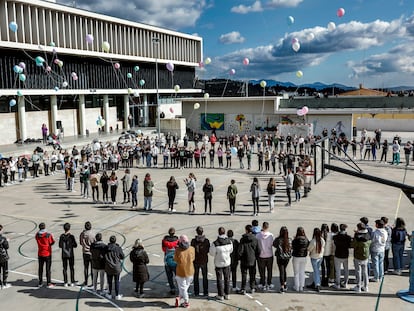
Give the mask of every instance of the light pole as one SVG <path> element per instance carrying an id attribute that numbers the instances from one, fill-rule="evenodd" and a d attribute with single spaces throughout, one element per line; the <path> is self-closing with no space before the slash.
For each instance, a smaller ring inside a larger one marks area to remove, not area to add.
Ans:
<path id="1" fill-rule="evenodd" d="M 156 53 L 155 62 L 156 68 L 155 66 L 156 74 L 156 95 L 157 115 L 158 125 L 157 129 L 158 135 L 158 139 L 160 142 L 160 115 L 159 96 L 159 92 L 158 65 L 158 57 L 159 57 L 158 53 L 159 49 L 159 45 L 160 39 L 155 37 L 153 39 L 152 37 L 152 42 L 156 47 Z"/>

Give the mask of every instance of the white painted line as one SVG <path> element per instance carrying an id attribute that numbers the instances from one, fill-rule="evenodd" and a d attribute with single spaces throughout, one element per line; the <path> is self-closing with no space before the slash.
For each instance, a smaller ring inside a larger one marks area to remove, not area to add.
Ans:
<path id="1" fill-rule="evenodd" d="M 265 311 L 271 311 L 269 308 L 265 307 Z"/>
<path id="2" fill-rule="evenodd" d="M 151 254 L 156 257 L 162 257 L 158 254 Z"/>
<path id="3" fill-rule="evenodd" d="M 246 293 L 244 294 L 251 299 L 253 299 L 253 298 L 250 294 Z"/>
<path id="4" fill-rule="evenodd" d="M 263 305 L 260 301 L 256 300 L 255 301 L 258 305 L 263 306 Z"/>

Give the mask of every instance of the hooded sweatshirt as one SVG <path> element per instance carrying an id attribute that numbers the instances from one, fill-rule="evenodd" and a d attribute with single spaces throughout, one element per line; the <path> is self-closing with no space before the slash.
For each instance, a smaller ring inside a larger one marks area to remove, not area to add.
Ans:
<path id="1" fill-rule="evenodd" d="M 231 240 L 225 235 L 219 235 L 218 237 L 210 246 L 209 254 L 214 257 L 214 263 L 215 267 L 220 268 L 222 268 L 230 266 L 231 262 L 231 255 L 233 251 L 233 244 Z"/>
<path id="2" fill-rule="evenodd" d="M 356 232 L 353 240 L 351 245 L 354 249 L 354 258 L 358 260 L 367 260 L 369 257 L 370 251 L 371 237 L 367 229 L 363 229 Z"/>
<path id="3" fill-rule="evenodd" d="M 273 244 L 273 234 L 267 231 L 262 231 L 256 235 L 260 249 L 260 253 L 259 257 L 262 258 L 268 258 L 273 257 L 273 248 L 272 250 Z"/>
<path id="4" fill-rule="evenodd" d="M 381 253 L 380 252 L 384 253 L 387 240 L 387 231 L 383 228 L 378 228 L 372 233 L 371 252 Z"/>
<path id="5" fill-rule="evenodd" d="M 47 232 L 46 229 L 38 231 L 35 237 L 38 245 L 38 256 L 41 257 L 48 257 L 52 255 L 52 250 L 51 246 L 55 243 L 55 241 L 52 234 L 48 232 Z"/>
<path id="6" fill-rule="evenodd" d="M 193 246 L 195 250 L 195 255 L 194 264 L 200 264 L 198 265 L 206 264 L 208 261 L 208 255 L 210 247 L 210 243 L 208 239 L 203 235 L 197 235 L 196 237 L 192 239 L 191 244 L 191 246 Z"/>
<path id="7" fill-rule="evenodd" d="M 239 255 L 241 266 L 250 267 L 255 265 L 256 263 L 256 259 L 259 255 L 261 251 L 256 237 L 253 233 L 247 233 L 242 236 L 242 237 L 240 241 L 239 248 Z"/>
<path id="8" fill-rule="evenodd" d="M 194 267 L 193 262 L 195 258 L 195 251 L 194 247 L 190 246 L 188 242 L 179 242 L 178 247 L 175 252 L 174 256 L 174 260 L 177 264 L 176 271 L 176 275 L 179 277 L 189 277 L 194 275 Z"/>
<path id="9" fill-rule="evenodd" d="M 144 197 L 152 197 L 153 193 L 152 189 L 154 186 L 154 185 L 153 181 L 152 181 L 150 176 L 146 176 L 143 183 L 144 187 Z"/>

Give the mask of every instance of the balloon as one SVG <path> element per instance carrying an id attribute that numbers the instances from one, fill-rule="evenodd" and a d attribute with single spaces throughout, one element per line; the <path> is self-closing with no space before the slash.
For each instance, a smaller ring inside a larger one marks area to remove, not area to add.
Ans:
<path id="1" fill-rule="evenodd" d="M 68 83 L 69 82 L 65 81 L 62 83 L 62 87 L 64 87 L 64 88 L 68 87 Z"/>
<path id="2" fill-rule="evenodd" d="M 345 12 L 345 11 L 343 8 L 339 8 L 337 11 L 337 16 L 340 18 L 344 16 Z"/>
<path id="3" fill-rule="evenodd" d="M 307 106 L 306 106 L 302 107 L 303 116 L 304 115 L 306 115 L 308 113 L 309 109 Z"/>
<path id="4" fill-rule="evenodd" d="M 21 62 L 17 65 L 20 67 L 24 70 L 26 69 L 26 64 L 23 62 Z"/>
<path id="5" fill-rule="evenodd" d="M 173 72 L 174 70 L 174 64 L 170 62 L 166 64 L 166 67 L 168 71 Z"/>
<path id="6" fill-rule="evenodd" d="M 55 47 L 56 46 L 55 42 L 52 41 L 48 44 L 52 47 Z"/>
<path id="7" fill-rule="evenodd" d="M 54 61 L 54 65 L 55 63 L 57 65 L 60 61 L 60 60 L 56 58 Z"/>
<path id="8" fill-rule="evenodd" d="M 209 64 L 211 63 L 211 58 L 209 57 L 207 57 L 204 62 L 204 64 L 208 65 Z"/>
<path id="9" fill-rule="evenodd" d="M 18 65 L 15 65 L 13 68 L 14 72 L 18 74 L 22 73 L 23 72 L 23 68 Z"/>
<path id="10" fill-rule="evenodd" d="M 59 91 L 59 87 L 56 86 L 54 89 L 56 92 Z"/>
<path id="11" fill-rule="evenodd" d="M 235 75 L 236 72 L 235 69 L 230 69 L 229 74 L 230 75 Z"/>
<path id="12" fill-rule="evenodd" d="M 61 68 L 63 67 L 63 61 L 59 61 L 57 65 Z"/>
<path id="13" fill-rule="evenodd" d="M 105 126 L 106 122 L 104 119 L 101 119 L 100 121 L 100 125 L 101 127 Z"/>
<path id="14" fill-rule="evenodd" d="M 17 96 L 21 97 L 22 95 L 23 97 L 23 94 L 19 89 L 17 92 Z"/>
<path id="15" fill-rule="evenodd" d="M 303 110 L 301 109 L 297 109 L 297 115 L 299 116 L 303 116 L 304 114 L 303 115 Z"/>
<path id="16" fill-rule="evenodd" d="M 336 28 L 336 26 L 334 22 L 329 22 L 327 26 L 328 30 L 331 31 L 335 30 Z"/>
<path id="17" fill-rule="evenodd" d="M 25 82 L 26 81 L 26 77 L 25 74 L 21 73 L 20 72 L 19 77 L 20 81 Z"/>
<path id="18" fill-rule="evenodd" d="M 209 99 L 209 93 L 205 93 L 204 95 L 204 99 L 207 99 L 205 100 Z"/>
<path id="19" fill-rule="evenodd" d="M 132 74 L 131 73 L 127 73 L 127 78 L 131 79 L 132 78 Z"/>
<path id="20" fill-rule="evenodd" d="M 237 149 L 236 147 L 231 147 L 231 154 L 233 155 L 237 155 L 238 150 Z"/>
<path id="21" fill-rule="evenodd" d="M 260 83 L 260 86 L 263 88 L 265 88 L 267 84 L 266 81 L 262 80 Z"/>
<path id="22" fill-rule="evenodd" d="M 15 99 L 11 99 L 9 102 L 9 106 L 12 107 L 16 105 L 16 100 Z"/>
<path id="23" fill-rule="evenodd" d="M 78 79 L 78 76 L 76 75 L 71 77 L 73 78 L 72 79 L 75 81 L 79 80 Z"/>
<path id="24" fill-rule="evenodd" d="M 85 38 L 85 39 L 88 44 L 92 44 L 94 40 L 94 36 L 91 34 L 87 34 Z"/>
<path id="25" fill-rule="evenodd" d="M 98 125 L 100 125 L 100 120 L 98 118 L 96 121 L 96 125 L 100 126 Z"/>
<path id="26" fill-rule="evenodd" d="M 179 85 L 175 85 L 174 88 L 175 92 L 179 92 L 180 90 L 180 86 Z"/>
<path id="27" fill-rule="evenodd" d="M 49 66 L 47 66 L 46 69 L 47 72 L 51 72 L 52 70 L 53 69 Z M 41 64 L 40 66 L 42 66 Z"/>
<path id="28" fill-rule="evenodd" d="M 172 113 L 174 113 L 174 109 L 171 107 L 170 106 L 169 111 Z"/>
<path id="29" fill-rule="evenodd" d="M 141 87 L 145 85 L 145 80 L 141 79 L 139 82 L 139 83 Z"/>
<path id="30" fill-rule="evenodd" d="M 102 118 L 102 116 L 100 114 L 98 117 L 98 120 L 101 120 Z"/>
<path id="31" fill-rule="evenodd" d="M 119 69 L 120 68 L 120 64 L 119 63 L 115 63 L 114 66 L 115 69 Z"/>
<path id="32" fill-rule="evenodd" d="M 293 16 L 288 16 L 287 19 L 287 23 L 289 26 L 293 24 L 294 24 L 295 20 Z"/>
<path id="33" fill-rule="evenodd" d="M 299 39 L 295 37 L 293 39 L 292 37 L 291 44 L 297 43 L 295 42 L 299 42 Z"/>
<path id="34" fill-rule="evenodd" d="M 303 72 L 299 70 L 296 72 L 296 76 L 299 78 L 302 78 L 303 76 Z"/>
<path id="35" fill-rule="evenodd" d="M 139 66 L 134 66 L 134 71 L 137 72 L 141 69 L 140 68 Z"/>
<path id="36" fill-rule="evenodd" d="M 16 22 L 13 21 L 9 23 L 9 29 L 13 32 L 17 32 L 18 28 L 18 26 Z"/>
<path id="37" fill-rule="evenodd" d="M 42 56 L 37 56 L 35 59 L 36 65 L 40 67 L 41 65 L 42 67 L 44 62 L 45 62 L 44 58 L 40 57 Z"/>
<path id="38" fill-rule="evenodd" d="M 102 50 L 105 52 L 109 52 L 110 50 L 110 45 L 108 41 L 104 41 L 102 44 Z"/>
<path id="39" fill-rule="evenodd" d="M 128 88 L 128 90 L 127 88 L 128 94 L 132 94 L 133 93 L 133 89 L 132 88 Z"/>
<path id="40" fill-rule="evenodd" d="M 312 41 L 315 37 L 314 33 L 310 32 L 307 36 L 307 40 L 310 41 Z"/>
<path id="41" fill-rule="evenodd" d="M 138 91 L 135 91 L 133 95 L 135 96 L 133 97 L 139 97 L 140 95 Z"/>
<path id="42" fill-rule="evenodd" d="M 142 132 L 141 130 L 137 130 L 136 132 L 139 136 L 140 134 L 141 136 Z"/>
<path id="43" fill-rule="evenodd" d="M 292 49 L 296 52 L 298 52 L 300 49 L 300 43 L 298 42 L 296 42 L 292 44 Z"/>
<path id="44" fill-rule="evenodd" d="M 249 61 L 250 62 L 248 58 L 244 58 L 243 61 L 243 65 L 249 65 Z"/>
<path id="45" fill-rule="evenodd" d="M 195 103 L 194 104 L 194 109 L 196 110 L 200 108 L 200 104 L 197 102 Z"/>

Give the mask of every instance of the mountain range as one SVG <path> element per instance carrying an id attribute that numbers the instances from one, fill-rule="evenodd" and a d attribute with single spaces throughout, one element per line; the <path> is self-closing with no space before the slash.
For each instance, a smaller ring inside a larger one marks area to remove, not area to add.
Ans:
<path id="1" fill-rule="evenodd" d="M 310 83 L 306 84 L 297 85 L 291 82 L 284 82 L 272 80 L 250 80 L 249 83 L 254 84 L 252 85 L 258 84 L 262 81 L 266 82 L 267 87 L 278 86 L 284 87 L 287 88 L 291 87 L 312 88 L 318 90 L 328 89 L 331 88 L 335 88 L 342 89 L 347 91 L 356 89 L 356 87 L 351 87 L 344 85 L 336 83 L 331 84 L 327 84 L 320 82 L 316 82 L 309 84 Z"/>

